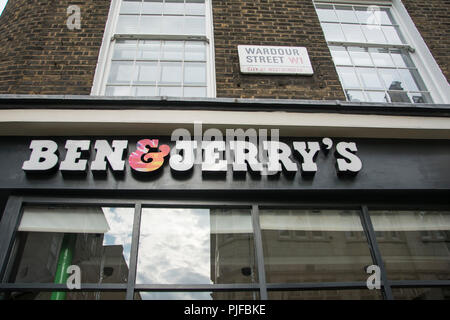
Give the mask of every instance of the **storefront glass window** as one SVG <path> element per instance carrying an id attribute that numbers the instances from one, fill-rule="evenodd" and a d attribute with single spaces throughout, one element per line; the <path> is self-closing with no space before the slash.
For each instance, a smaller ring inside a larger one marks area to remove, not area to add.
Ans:
<path id="1" fill-rule="evenodd" d="M 70 207 L 54 206 L 25 206 L 15 242 L 12 259 L 8 267 L 8 275 L 10 282 L 21 283 L 47 283 L 66 284 L 69 267 L 79 267 L 81 283 L 126 283 L 128 278 L 133 218 L 133 208 Z M 32 299 L 44 299 L 53 298 L 54 293 L 50 292 L 32 293 L 12 293 L 13 298 L 26 295 Z M 62 294 L 63 299 L 69 298 L 74 299 L 82 298 L 82 293 L 74 292 L 70 295 Z"/>
<path id="2" fill-rule="evenodd" d="M 266 280 L 270 283 L 299 282 L 323 282 L 362 281 L 367 279 L 366 267 L 372 263 L 368 245 L 362 227 L 358 212 L 349 210 L 261 210 L 260 217 L 266 274 Z"/>
<path id="3" fill-rule="evenodd" d="M 257 282 L 257 275 L 250 210 L 226 209 L 157 208 L 143 208 L 142 213 L 136 283 L 141 284 L 213 284 L 236 283 L 250 283 Z"/>
<path id="4" fill-rule="evenodd" d="M 388 278 L 392 280 L 450 280 L 450 248 L 449 244 L 450 236 L 450 212 L 438 211 L 406 211 L 384 210 L 382 211 L 371 211 L 371 219 L 376 232 L 378 245 L 384 262 L 386 267 Z"/>

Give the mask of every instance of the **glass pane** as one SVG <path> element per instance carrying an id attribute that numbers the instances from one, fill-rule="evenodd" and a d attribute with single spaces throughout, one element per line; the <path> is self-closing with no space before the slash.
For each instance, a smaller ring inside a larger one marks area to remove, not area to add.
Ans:
<path id="1" fill-rule="evenodd" d="M 162 0 L 144 0 L 142 8 L 142 14 L 153 14 L 158 15 L 156 14 L 161 14 L 162 12 L 163 5 Z"/>
<path id="2" fill-rule="evenodd" d="M 242 292 L 232 291 L 230 292 L 141 292 L 142 299 L 145 300 L 259 300 L 259 292 Z"/>
<path id="3" fill-rule="evenodd" d="M 348 51 L 352 60 L 355 65 L 360 66 L 373 66 L 373 64 L 368 52 L 367 49 L 359 48 L 349 48 Z"/>
<path id="4" fill-rule="evenodd" d="M 375 68 L 356 68 L 358 74 L 364 88 L 369 89 L 383 89 L 383 86 L 378 76 L 377 71 Z"/>
<path id="5" fill-rule="evenodd" d="M 377 13 L 376 11 L 376 15 L 380 15 L 378 19 L 380 20 L 381 24 L 395 24 L 395 22 L 390 12 L 389 8 L 380 8 L 380 9 Z"/>
<path id="6" fill-rule="evenodd" d="M 185 63 L 184 66 L 184 83 L 187 84 L 202 85 L 206 85 L 206 64 L 204 63 Z"/>
<path id="7" fill-rule="evenodd" d="M 205 34 L 205 17 L 203 17 L 186 16 L 184 19 L 183 34 L 206 35 Z"/>
<path id="8" fill-rule="evenodd" d="M 330 51 L 335 65 L 352 65 L 352 63 L 346 49 L 343 47 L 330 46 Z"/>
<path id="9" fill-rule="evenodd" d="M 133 72 L 134 68 L 133 66 L 133 62 L 123 61 L 112 61 L 108 80 L 108 83 L 128 83 L 136 77 L 133 77 Z"/>
<path id="10" fill-rule="evenodd" d="M 349 101 L 358 102 L 362 102 L 366 101 L 366 99 L 363 92 L 362 91 L 350 90 L 346 90 L 345 93 L 346 91 L 347 100 Z"/>
<path id="11" fill-rule="evenodd" d="M 160 82 L 163 84 L 181 84 L 182 80 L 182 63 L 180 62 L 164 62 L 162 63 L 161 64 L 161 71 Z"/>
<path id="12" fill-rule="evenodd" d="M 368 43 L 386 43 L 386 40 L 383 34 L 382 30 L 380 26 L 366 25 L 361 26 Z"/>
<path id="13" fill-rule="evenodd" d="M 206 61 L 206 46 L 204 42 L 189 41 L 185 41 L 185 58 L 183 58 L 187 61 Z"/>
<path id="14" fill-rule="evenodd" d="M 107 86 L 106 88 L 105 95 L 110 96 L 133 96 L 131 88 L 128 86 Z"/>
<path id="15" fill-rule="evenodd" d="M 426 89 L 416 69 L 398 69 L 398 71 L 405 84 L 407 89 L 411 91 L 426 91 Z"/>
<path id="16" fill-rule="evenodd" d="M 136 79 L 137 78 L 134 82 L 134 83 L 141 84 L 156 84 L 156 83 L 158 76 L 158 63 L 156 62 L 136 62 L 136 68 L 135 68 L 137 75 Z"/>
<path id="17" fill-rule="evenodd" d="M 162 55 L 161 59 L 164 60 L 183 60 L 183 46 L 184 42 L 182 41 L 164 41 L 162 44 Z"/>
<path id="18" fill-rule="evenodd" d="M 129 40 L 117 40 L 114 48 L 113 59 L 123 59 L 134 60 L 134 59 L 136 55 L 137 41 Z"/>
<path id="19" fill-rule="evenodd" d="M 358 25 L 342 24 L 342 29 L 345 35 L 346 39 L 346 41 L 353 42 L 361 42 L 365 44 L 366 40 L 363 34 L 360 26 Z"/>
<path id="20" fill-rule="evenodd" d="M 369 48 L 369 52 L 375 65 L 375 66 L 382 67 L 389 67 L 394 66 L 393 62 L 389 53 L 388 49 L 376 48 Z"/>
<path id="21" fill-rule="evenodd" d="M 384 238 L 378 240 L 378 245 L 384 262 L 386 267 L 388 278 L 392 280 L 450 280 L 450 250 L 448 244 L 450 237 L 450 212 L 444 211 L 409 211 L 381 210 L 371 212 L 371 218 L 375 230 L 383 233 Z M 395 231 L 397 235 L 397 239 L 392 239 L 390 232 Z M 426 236 L 422 232 L 430 232 Z M 444 239 L 439 235 L 445 235 Z"/>
<path id="22" fill-rule="evenodd" d="M 374 290 L 364 289 L 356 290 L 352 290 L 320 290 L 314 291 L 310 290 L 304 291 L 268 291 L 268 299 L 271 300 L 382 300 L 382 295 L 380 290 Z"/>
<path id="23" fill-rule="evenodd" d="M 155 86 L 136 86 L 135 88 L 136 92 L 136 96 L 157 96 L 157 90 Z"/>
<path id="24" fill-rule="evenodd" d="M 180 97 L 182 96 L 182 87 L 160 87 L 159 90 L 159 96 Z"/>
<path id="25" fill-rule="evenodd" d="M 370 102 L 381 102 L 385 103 L 390 101 L 389 100 L 384 91 L 380 92 L 376 91 L 366 91 L 366 93 L 368 97 Z"/>
<path id="26" fill-rule="evenodd" d="M 347 22 L 354 23 L 358 23 L 358 21 L 354 12 L 351 6 L 335 6 L 336 13 L 340 22 Z"/>
<path id="27" fill-rule="evenodd" d="M 204 2 L 194 2 L 186 1 L 185 7 L 186 15 L 205 15 L 205 6 Z"/>
<path id="28" fill-rule="evenodd" d="M 393 288 L 392 291 L 394 299 L 401 300 L 450 300 L 450 288 L 441 288 Z"/>
<path id="29" fill-rule="evenodd" d="M 144 208 L 142 214 L 137 273 L 137 283 L 156 284 L 207 284 L 230 283 L 249 283 L 256 282 L 257 273 L 256 269 L 251 218 L 249 210 L 230 209 Z"/>
<path id="30" fill-rule="evenodd" d="M 186 97 L 205 97 L 207 96 L 207 92 L 206 87 L 184 87 L 184 92 L 183 96 Z"/>
<path id="31" fill-rule="evenodd" d="M 161 22 L 161 33 L 164 34 L 188 34 L 190 33 L 186 31 L 188 30 L 184 30 L 184 16 L 163 16 Z"/>
<path id="32" fill-rule="evenodd" d="M 163 17 L 157 16 L 142 16 L 141 18 L 141 22 L 140 33 L 149 34 L 162 34 L 161 30 L 165 30 L 161 27 Z"/>
<path id="33" fill-rule="evenodd" d="M 360 84 L 356 75 L 354 68 L 348 67 L 336 67 L 337 71 L 345 88 L 360 88 Z"/>
<path id="34" fill-rule="evenodd" d="M 385 69 L 380 68 L 378 71 L 384 83 L 384 87 L 387 89 L 392 90 L 404 90 L 406 89 L 402 80 L 396 69 Z"/>
<path id="35" fill-rule="evenodd" d="M 266 278 L 269 283 L 308 282 L 366 281 L 367 277 L 365 267 L 372 264 L 369 248 L 363 231 L 358 211 L 348 210 L 270 210 L 266 209 L 260 211 L 260 217 L 266 274 Z M 294 237 L 287 238 L 279 236 L 281 230 L 298 231 L 304 231 L 309 236 L 305 239 Z M 358 241 L 350 241 L 344 236 L 347 231 L 354 231 L 357 236 Z"/>
<path id="36" fill-rule="evenodd" d="M 139 14 L 141 9 L 141 0 L 123 0 L 121 6 L 120 13 L 123 14 Z"/>
<path id="37" fill-rule="evenodd" d="M 120 15 L 118 20 L 116 33 L 121 34 L 137 34 L 139 31 L 138 20 L 139 22 L 139 16 L 135 15 Z"/>
<path id="38" fill-rule="evenodd" d="M 408 95 L 413 103 L 433 103 L 433 101 L 429 93 L 408 93 Z"/>
<path id="39" fill-rule="evenodd" d="M 379 13 L 377 16 L 377 10 L 372 10 L 372 7 L 364 7 L 356 6 L 358 7 L 354 7 L 355 13 L 358 19 L 359 23 L 363 24 L 378 25 L 380 24 L 379 15 Z"/>
<path id="40" fill-rule="evenodd" d="M 166 15 L 183 15 L 184 13 L 184 0 L 166 0 L 164 4 L 163 14 Z"/>
<path id="41" fill-rule="evenodd" d="M 16 245 L 19 250 L 12 259 L 14 266 L 9 276 L 11 282 L 34 283 L 66 283 L 57 281 L 56 273 L 66 273 L 69 266 L 74 265 L 80 268 L 82 283 L 127 283 L 130 256 L 131 237 L 134 213 L 134 208 L 123 208 L 34 206 L 26 206 L 24 211 L 16 240 Z"/>
<path id="42" fill-rule="evenodd" d="M 339 24 L 323 23 L 322 22 L 322 27 L 325 37 L 327 41 L 345 41 L 345 39 Z"/>
<path id="43" fill-rule="evenodd" d="M 320 21 L 333 21 L 337 22 L 339 21 L 333 9 L 333 6 L 331 5 L 316 5 L 316 11 Z"/>
<path id="44" fill-rule="evenodd" d="M 138 51 L 137 58 L 140 59 L 157 60 L 159 59 L 161 42 L 159 41 L 152 41 L 146 40 L 144 41 L 140 40 L 138 46 Z"/>
<path id="45" fill-rule="evenodd" d="M 414 65 L 409 56 L 407 53 L 400 50 L 399 50 L 393 49 L 395 50 L 391 50 L 392 59 L 394 60 L 396 66 L 399 67 L 414 67 Z"/>
<path id="46" fill-rule="evenodd" d="M 387 43 L 392 44 L 402 44 L 403 42 L 399 34 L 399 32 L 397 28 L 396 27 L 388 26 L 382 26 L 382 29 L 385 36 L 387 40 Z"/>

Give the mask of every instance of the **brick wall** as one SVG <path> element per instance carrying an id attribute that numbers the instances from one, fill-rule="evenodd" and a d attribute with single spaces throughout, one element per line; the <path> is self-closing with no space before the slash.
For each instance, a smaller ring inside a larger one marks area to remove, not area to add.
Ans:
<path id="1" fill-rule="evenodd" d="M 110 4 L 110 0 L 61 0 L 57 1 L 39 0 L 9 0 L 0 19 L 0 93 L 29 94 L 90 94 L 94 74 Z M 79 5 L 81 9 L 81 30 L 69 30 L 66 25 L 67 15 L 67 9 L 68 5 Z"/>
<path id="2" fill-rule="evenodd" d="M 430 0 L 426 1 L 416 0 L 402 0 L 403 3 L 421 35 L 447 79 L 449 82 L 450 75 L 450 71 L 449 67 L 450 57 L 449 51 L 450 47 L 450 0 Z"/>
<path id="3" fill-rule="evenodd" d="M 212 0 L 213 8 L 217 95 L 219 97 L 250 98 L 264 98 L 346 100 L 336 72 L 317 16 L 311 0 Z M 303 46 L 307 48 L 314 72 L 314 76 L 299 76 L 245 75 L 240 73 L 237 49 L 239 44 L 249 45 Z"/>

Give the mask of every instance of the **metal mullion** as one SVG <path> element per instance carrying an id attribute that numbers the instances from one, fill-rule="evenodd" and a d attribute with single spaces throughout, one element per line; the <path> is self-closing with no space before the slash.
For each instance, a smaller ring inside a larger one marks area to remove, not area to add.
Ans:
<path id="1" fill-rule="evenodd" d="M 195 292 L 218 291 L 257 291 L 260 287 L 256 284 L 246 284 L 241 283 L 237 284 L 188 284 L 184 285 L 170 284 L 137 284 L 135 287 L 135 291 L 141 292 L 145 291 L 160 292 Z"/>
<path id="2" fill-rule="evenodd" d="M 391 280 L 390 283 L 391 288 L 401 288 L 422 287 L 426 288 L 431 287 L 446 287 L 450 286 L 450 280 Z"/>
<path id="3" fill-rule="evenodd" d="M 136 283 L 137 264 L 139 243 L 140 231 L 140 227 L 142 211 L 142 207 L 141 203 L 135 203 L 135 209 L 133 225 L 132 238 L 130 257 L 128 278 L 126 300 L 133 300 Z"/>
<path id="4" fill-rule="evenodd" d="M 373 261 L 380 269 L 381 275 L 381 279 L 384 297 L 388 300 L 393 300 L 392 290 L 391 289 L 390 284 L 387 278 L 387 273 L 381 255 L 376 238 L 375 232 L 369 215 L 368 208 L 365 204 L 361 208 L 361 220 L 366 237 L 368 241 L 369 247 L 372 257 Z"/>
<path id="5" fill-rule="evenodd" d="M 308 282 L 302 283 L 275 283 L 267 284 L 267 288 L 270 290 L 275 291 L 287 290 L 291 291 L 316 290 L 340 290 L 363 289 L 367 289 L 367 285 L 366 282 L 357 281 L 355 282 L 318 282 L 316 283 L 312 282 L 306 283 Z"/>
<path id="6" fill-rule="evenodd" d="M 252 223 L 254 231 L 254 239 L 258 271 L 258 277 L 260 292 L 260 300 L 268 300 L 267 291 L 267 287 L 265 275 L 265 269 L 264 256 L 261 231 L 259 215 L 259 208 L 257 204 L 253 204 L 251 212 L 252 218 Z"/>
<path id="7" fill-rule="evenodd" d="M 44 283 L 2 283 L 0 286 L 0 291 L 41 291 L 45 292 L 52 291 L 73 292 L 88 291 L 125 291 L 127 288 L 127 284 L 115 283 L 100 284 L 96 283 L 85 283 L 80 284 L 80 289 L 70 289 L 66 284 Z"/>

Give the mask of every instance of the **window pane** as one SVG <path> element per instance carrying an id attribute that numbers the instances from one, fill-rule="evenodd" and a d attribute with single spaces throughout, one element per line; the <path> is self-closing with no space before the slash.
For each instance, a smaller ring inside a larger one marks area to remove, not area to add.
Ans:
<path id="1" fill-rule="evenodd" d="M 393 62 L 389 53 L 388 49 L 376 48 L 369 48 L 369 51 L 375 66 L 382 67 L 389 67 L 394 66 Z"/>
<path id="2" fill-rule="evenodd" d="M 113 61 L 111 64 L 110 72 L 108 80 L 108 83 L 128 83 L 136 77 L 133 77 L 133 62 L 121 61 Z"/>
<path id="3" fill-rule="evenodd" d="M 330 51 L 335 65 L 352 65 L 352 63 L 348 54 L 347 50 L 343 47 L 330 46 Z"/>
<path id="4" fill-rule="evenodd" d="M 184 1 L 182 0 L 166 0 L 164 4 L 164 6 L 163 13 L 166 15 L 183 15 L 184 13 Z"/>
<path id="5" fill-rule="evenodd" d="M 206 64 L 204 63 L 185 63 L 184 66 L 184 82 L 185 84 L 206 85 Z"/>
<path id="6" fill-rule="evenodd" d="M 368 43 L 386 43 L 386 40 L 383 34 L 381 27 L 378 26 L 366 25 L 361 26 Z"/>
<path id="7" fill-rule="evenodd" d="M 189 34 L 188 30 L 184 30 L 184 17 L 182 16 L 163 16 L 161 22 L 161 34 Z"/>
<path id="8" fill-rule="evenodd" d="M 394 299 L 401 300 L 450 300 L 450 288 L 442 287 L 444 288 L 393 288 L 392 291 Z"/>
<path id="9" fill-rule="evenodd" d="M 158 63 L 156 62 L 136 62 L 136 66 L 137 78 L 134 82 L 134 83 L 141 84 L 156 84 L 156 83 L 158 76 Z"/>
<path id="10" fill-rule="evenodd" d="M 433 103 L 433 102 L 429 93 L 408 93 L 408 95 L 413 103 Z"/>
<path id="11" fill-rule="evenodd" d="M 182 80 L 182 65 L 180 61 L 180 63 L 174 62 L 164 62 L 162 63 L 161 64 L 161 73 L 160 82 L 163 84 L 181 84 Z"/>
<path id="12" fill-rule="evenodd" d="M 106 89 L 105 95 L 110 96 L 133 96 L 133 92 L 131 87 L 127 86 L 107 86 Z"/>
<path id="13" fill-rule="evenodd" d="M 186 97 L 205 97 L 207 96 L 207 92 L 206 87 L 184 87 L 184 92 L 183 96 Z"/>
<path id="14" fill-rule="evenodd" d="M 184 30 L 183 34 L 206 35 L 205 34 L 205 19 L 204 17 L 200 17 L 186 16 L 184 20 Z"/>
<path id="15" fill-rule="evenodd" d="M 398 71 L 405 84 L 407 89 L 411 91 L 425 91 L 426 89 L 416 69 L 398 69 Z"/>
<path id="16" fill-rule="evenodd" d="M 387 89 L 392 90 L 406 90 L 405 86 L 396 69 L 385 69 L 379 68 L 378 71 L 384 83 L 384 87 Z"/>
<path id="17" fill-rule="evenodd" d="M 183 41 L 164 41 L 162 44 L 162 55 L 161 60 L 182 60 L 183 58 Z"/>
<path id="18" fill-rule="evenodd" d="M 204 42 L 189 41 L 185 41 L 185 57 L 184 59 L 188 61 L 206 61 L 206 46 Z"/>
<path id="19" fill-rule="evenodd" d="M 373 64 L 368 52 L 367 49 L 359 48 L 349 48 L 349 53 L 352 60 L 355 65 L 360 66 L 373 66 Z"/>
<path id="20" fill-rule="evenodd" d="M 248 283 L 255 282 L 257 277 L 250 210 L 230 209 L 218 209 L 144 208 L 142 214 L 137 273 L 137 283 L 156 284 L 207 284 L 230 283 Z"/>
<path id="21" fill-rule="evenodd" d="M 182 95 L 182 87 L 160 87 L 159 90 L 159 96 L 164 96 L 181 97 Z"/>
<path id="22" fill-rule="evenodd" d="M 186 14 L 187 15 L 205 15 L 205 6 L 204 1 L 200 1 L 196 2 L 192 1 L 193 2 L 187 1 L 186 2 L 185 6 Z"/>
<path id="23" fill-rule="evenodd" d="M 382 26 L 382 29 L 385 36 L 387 40 L 387 43 L 392 44 L 402 44 L 403 42 L 396 27 L 388 26 Z"/>
<path id="24" fill-rule="evenodd" d="M 339 21 L 333 9 L 333 6 L 331 5 L 317 5 L 316 8 L 317 13 L 320 21 L 334 21 L 338 22 Z"/>
<path id="25" fill-rule="evenodd" d="M 137 58 L 140 59 L 157 60 L 159 59 L 161 42 L 159 41 L 150 41 L 148 40 L 142 41 L 143 40 L 139 41 Z"/>
<path id="26" fill-rule="evenodd" d="M 397 50 L 393 49 L 395 50 L 391 50 L 392 59 L 394 60 L 396 66 L 399 67 L 414 67 L 414 65 L 411 60 L 408 54 L 400 50 Z"/>
<path id="27" fill-rule="evenodd" d="M 137 34 L 139 31 L 138 20 L 139 22 L 139 16 L 129 15 L 120 15 L 118 20 L 117 27 L 117 31 L 115 31 L 119 34 L 128 34 L 126 33 L 133 34 Z"/>
<path id="28" fill-rule="evenodd" d="M 346 92 L 347 99 L 348 101 L 359 102 L 363 102 L 367 100 L 365 97 L 363 91 L 349 90 L 344 91 Z"/>
<path id="29" fill-rule="evenodd" d="M 141 9 L 141 0 L 123 0 L 121 6 L 120 13 L 123 14 L 139 14 Z"/>
<path id="30" fill-rule="evenodd" d="M 354 12 L 351 6 L 335 6 L 336 12 L 337 15 L 340 22 L 347 22 L 354 23 L 358 23 L 358 21 Z"/>
<path id="31" fill-rule="evenodd" d="M 157 34 L 166 33 L 161 31 L 161 30 L 165 30 L 161 27 L 163 21 L 163 17 L 157 16 L 142 16 L 141 18 L 141 22 L 140 33 L 147 34 Z"/>
<path id="32" fill-rule="evenodd" d="M 338 67 L 336 68 L 340 77 L 344 87 L 347 88 L 360 88 L 360 84 L 356 75 L 354 68 L 346 67 Z"/>
<path id="33" fill-rule="evenodd" d="M 82 283 L 127 283 L 130 256 L 131 237 L 134 213 L 134 208 L 69 207 L 62 207 L 26 206 L 24 210 L 23 216 L 18 229 L 16 244 L 19 250 L 13 259 L 14 267 L 9 275 L 10 282 L 35 283 L 55 283 L 57 273 L 66 273 L 68 266 L 75 265 L 80 268 Z"/>
<path id="34" fill-rule="evenodd" d="M 266 274 L 266 278 L 269 283 L 306 282 L 366 281 L 367 277 L 365 267 L 372 264 L 369 250 L 357 211 L 333 210 L 270 210 L 266 209 L 260 211 L 260 218 Z M 296 238 L 288 239 L 278 236 L 281 230 L 304 231 L 309 235 L 307 239 Z M 354 231 L 360 241 L 348 241 L 344 234 L 349 231 Z M 318 233 L 321 237 L 315 237 Z"/>
<path id="35" fill-rule="evenodd" d="M 353 289 L 351 290 L 320 290 L 312 291 L 314 290 L 296 291 L 268 291 L 268 296 L 269 300 L 382 300 L 381 290 L 375 290 L 363 289 L 357 290 Z"/>
<path id="36" fill-rule="evenodd" d="M 135 88 L 136 92 L 136 96 L 157 96 L 157 90 L 155 86 L 136 86 Z"/>
<path id="37" fill-rule="evenodd" d="M 374 91 L 366 91 L 366 93 L 368 97 L 370 102 L 380 102 L 384 103 L 389 102 L 385 92 L 384 91 L 380 92 Z"/>
<path id="38" fill-rule="evenodd" d="M 358 74 L 364 88 L 369 89 L 383 89 L 383 86 L 378 76 L 377 71 L 375 68 L 356 68 Z"/>
<path id="39" fill-rule="evenodd" d="M 365 44 L 366 40 L 363 34 L 360 26 L 358 25 L 343 24 L 342 27 L 343 31 L 345 35 L 346 41 L 353 42 L 361 42 Z"/>
<path id="40" fill-rule="evenodd" d="M 69 301 L 72 300 L 126 300 L 126 291 L 109 291 L 87 292 L 79 292 L 81 291 L 73 292 L 70 291 L 66 293 L 65 300 Z M 11 300 L 51 300 L 52 296 L 52 292 L 21 291 L 23 292 L 17 292 L 5 293 L 3 297 L 2 297 L 0 292 L 0 299 Z M 136 295 L 135 299 L 140 299 L 139 295 Z"/>
<path id="41" fill-rule="evenodd" d="M 161 14 L 162 12 L 163 5 L 162 0 L 144 0 L 142 8 L 142 13 L 145 14 L 153 14 L 158 15 L 156 14 Z"/>
<path id="42" fill-rule="evenodd" d="M 372 10 L 367 7 L 361 7 L 357 6 L 359 7 L 354 7 L 355 13 L 358 19 L 359 23 L 363 24 L 376 25 L 380 24 L 379 15 L 375 14 L 378 12 L 376 10 Z"/>
<path id="43" fill-rule="evenodd" d="M 114 48 L 113 59 L 125 59 L 132 60 L 135 58 L 137 45 L 136 41 L 124 40 L 117 40 Z"/>
<path id="44" fill-rule="evenodd" d="M 322 24 L 322 28 L 324 32 L 326 40 L 329 41 L 345 41 L 344 36 L 342 32 L 339 24 L 323 23 Z"/>
<path id="45" fill-rule="evenodd" d="M 392 280 L 450 280 L 450 253 L 448 245 L 450 233 L 450 212 L 444 211 L 409 211 L 379 210 L 371 212 L 372 222 L 375 230 L 384 234 L 384 239 L 379 239 L 378 244 L 382 257 L 386 267 L 388 278 Z M 392 242 L 389 233 L 395 230 L 400 241 Z M 446 235 L 445 239 L 434 235 L 437 230 Z M 423 237 L 423 231 L 431 231 L 431 236 Z"/>

